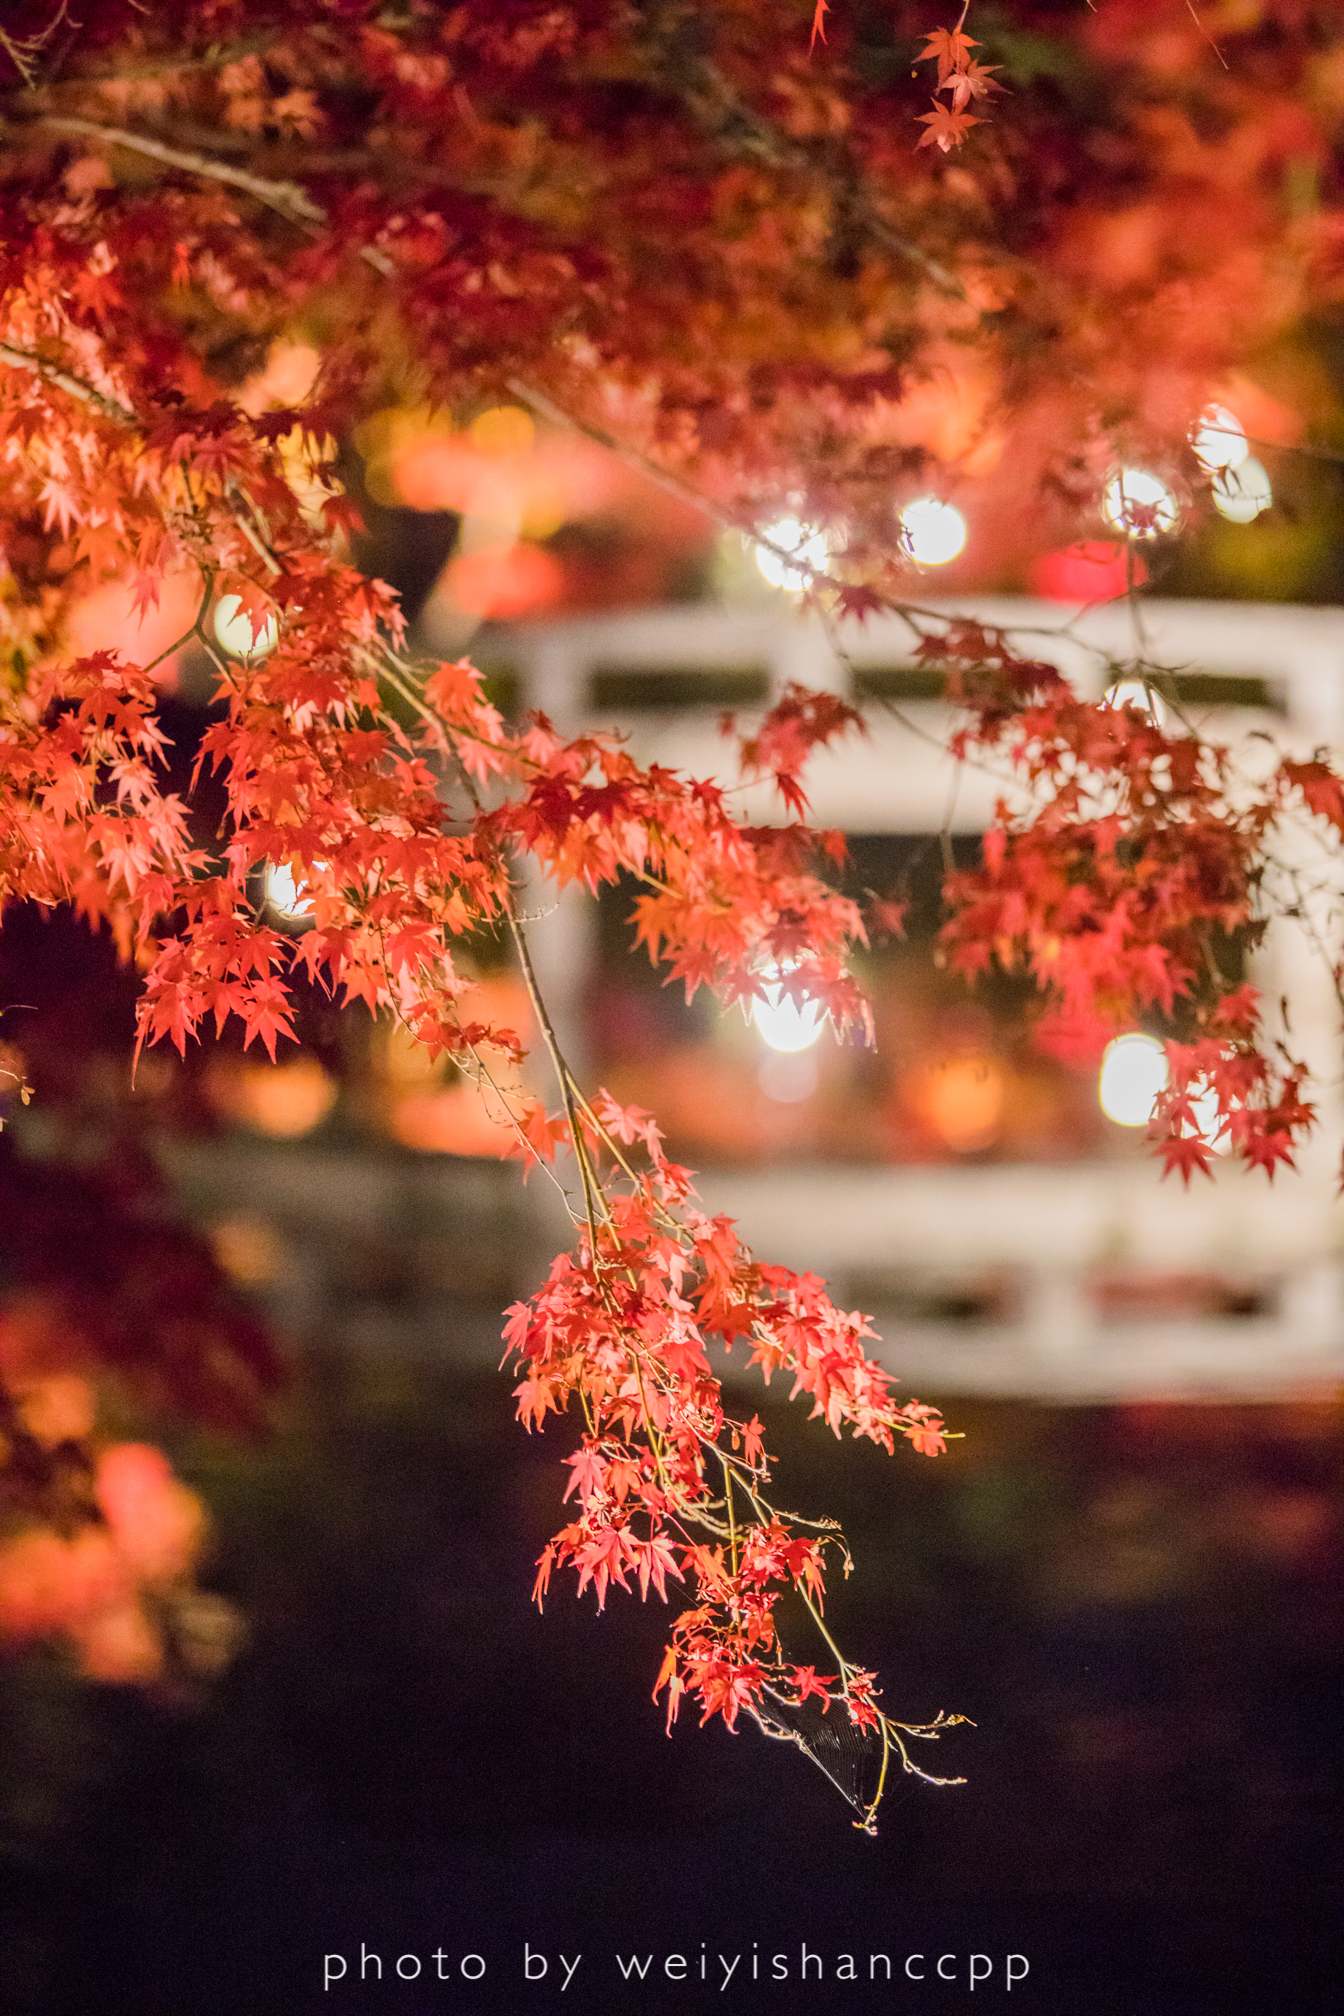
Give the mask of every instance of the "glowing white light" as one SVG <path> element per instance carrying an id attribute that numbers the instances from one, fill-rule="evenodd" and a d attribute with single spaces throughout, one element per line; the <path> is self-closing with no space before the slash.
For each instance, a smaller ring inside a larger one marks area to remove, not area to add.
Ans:
<path id="1" fill-rule="evenodd" d="M 1223 406 L 1208 407 L 1201 416 L 1197 432 L 1192 437 L 1193 451 L 1202 468 L 1209 474 L 1235 469 L 1246 461 L 1249 449 L 1244 430 L 1235 415 Z"/>
<path id="2" fill-rule="evenodd" d="M 1238 467 L 1225 469 L 1214 480 L 1212 491 L 1215 507 L 1224 518 L 1239 524 L 1250 523 L 1272 504 L 1273 494 L 1268 472 L 1257 458 L 1247 457 Z"/>
<path id="3" fill-rule="evenodd" d="M 1195 1133 L 1217 1154 L 1228 1154 L 1232 1146 L 1231 1136 L 1227 1129 L 1227 1123 L 1220 1112 L 1218 1097 L 1212 1087 L 1207 1086 L 1192 1099 L 1191 1109 Z"/>
<path id="4" fill-rule="evenodd" d="M 278 641 L 278 626 L 274 613 L 268 613 L 259 629 L 255 631 L 251 617 L 244 612 L 242 598 L 236 594 L 228 594 L 221 597 L 215 607 L 213 625 L 216 638 L 222 649 L 231 656 L 242 659 L 258 659 L 268 654 Z"/>
<path id="5" fill-rule="evenodd" d="M 1108 707 L 1119 709 L 1134 707 L 1155 726 L 1161 728 L 1166 724 L 1166 710 L 1159 696 L 1145 681 L 1136 678 L 1120 679 L 1108 689 L 1103 704 Z"/>
<path id="6" fill-rule="evenodd" d="M 1155 1103 L 1169 1081 L 1164 1045 L 1146 1034 L 1135 1032 L 1117 1038 L 1109 1044 L 1104 1054 L 1098 1084 L 1098 1096 L 1103 1112 L 1117 1124 L 1128 1127 L 1145 1126 L 1151 1119 Z"/>
<path id="7" fill-rule="evenodd" d="M 1098 1086 L 1099 1101 L 1107 1117 L 1126 1128 L 1144 1126 L 1151 1120 L 1157 1101 L 1168 1085 L 1168 1068 L 1163 1044 L 1146 1034 L 1134 1032 L 1113 1040 L 1103 1057 Z M 1226 1119 L 1220 1112 L 1217 1094 L 1204 1080 L 1196 1079 L 1191 1086 L 1191 1125 L 1181 1131 L 1199 1138 L 1218 1155 L 1228 1154 L 1233 1146 Z"/>
<path id="8" fill-rule="evenodd" d="M 292 867 L 287 864 L 267 863 L 264 873 L 264 895 L 267 906 L 281 923 L 295 923 L 307 921 L 313 917 L 313 903 L 306 883 L 297 878 Z"/>
<path id="9" fill-rule="evenodd" d="M 789 516 L 766 527 L 763 537 L 771 542 L 771 546 L 757 545 L 755 549 L 756 565 L 770 586 L 798 593 L 810 584 L 810 569 L 825 569 L 829 555 L 829 548 L 823 535 Z M 781 549 L 795 558 L 802 566 L 792 566 L 772 547 Z"/>
<path id="10" fill-rule="evenodd" d="M 903 508 L 900 514 L 900 525 L 904 543 L 911 557 L 918 565 L 933 566 L 947 564 L 962 551 L 966 543 L 968 531 L 966 520 L 956 508 L 932 496 L 915 500 Z"/>
<path id="11" fill-rule="evenodd" d="M 1173 531 L 1180 519 L 1176 500 L 1161 479 L 1146 471 L 1131 468 L 1119 471 L 1108 483 L 1102 499 L 1102 510 L 1106 518 L 1119 531 L 1131 538 L 1150 538 Z"/>
<path id="12" fill-rule="evenodd" d="M 777 981 L 768 987 L 765 998 L 757 998 L 752 1005 L 752 1019 L 765 1042 L 774 1050 L 785 1053 L 797 1053 L 807 1049 L 818 1040 L 824 1027 L 825 1013 L 815 1001 L 799 1004 L 784 993 Z"/>

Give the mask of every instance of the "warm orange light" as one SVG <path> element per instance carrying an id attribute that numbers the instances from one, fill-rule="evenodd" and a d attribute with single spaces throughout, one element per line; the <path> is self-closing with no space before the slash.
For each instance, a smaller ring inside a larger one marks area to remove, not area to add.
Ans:
<path id="1" fill-rule="evenodd" d="M 523 409 L 514 405 L 489 409 L 472 422 L 468 431 L 473 445 L 487 455 L 519 455 L 527 453 L 534 445 L 535 429 L 532 417 Z"/>
<path id="2" fill-rule="evenodd" d="M 255 1131 L 275 1139 L 299 1139 L 312 1131 L 333 1107 L 338 1093 L 337 1083 L 313 1056 L 303 1055 L 277 1063 L 252 1058 L 223 1061 L 209 1072 L 210 1097 L 217 1109 Z"/>
<path id="3" fill-rule="evenodd" d="M 210 1240 L 216 1258 L 230 1279 L 245 1287 L 265 1286 L 275 1281 L 284 1269 L 284 1250 L 273 1227 L 264 1219 L 247 1213 L 216 1222 L 210 1229 Z"/>
<path id="4" fill-rule="evenodd" d="M 419 1153 L 498 1157 L 510 1153 L 518 1141 L 512 1121 L 526 1103 L 519 1066 L 505 1047 L 482 1044 L 476 1053 L 489 1080 L 480 1086 L 464 1075 L 446 1084 L 447 1059 L 435 1059 L 403 1024 L 384 1025 L 377 1051 L 378 1067 L 387 1095 L 385 1124 L 391 1136 Z M 535 1026 L 526 990 L 518 978 L 505 974 L 476 981 L 461 1002 L 460 1017 L 515 1036 L 525 1046 L 535 1038 Z"/>
<path id="5" fill-rule="evenodd" d="M 104 583 L 79 602 L 69 614 L 65 639 L 72 656 L 88 655 L 101 650 L 115 650 L 133 664 L 148 665 L 191 630 L 202 600 L 201 577 L 194 569 L 159 581 L 157 602 L 137 604 L 137 585 L 129 580 Z M 152 670 L 155 683 L 171 690 L 176 685 L 180 654 L 172 653 Z"/>
<path id="6" fill-rule="evenodd" d="M 470 1157 L 498 1157 L 510 1153 L 517 1141 L 510 1118 L 515 1103 L 520 1111 L 522 1102 L 510 1093 L 481 1092 L 470 1082 L 463 1081 L 440 1090 L 408 1093 L 393 1102 L 388 1117 L 389 1132 L 403 1145 L 422 1153 L 449 1154 Z"/>
<path id="7" fill-rule="evenodd" d="M 546 607 L 559 599 L 564 589 L 564 573 L 559 561 L 540 547 L 520 541 L 510 545 L 489 546 L 454 558 L 447 571 L 446 585 L 452 600 L 468 614 L 506 620 Z"/>
<path id="8" fill-rule="evenodd" d="M 95 1498 L 121 1553 L 138 1577 L 146 1579 L 171 1578 L 185 1573 L 197 1554 L 205 1527 L 205 1510 L 196 1495 L 176 1478 L 164 1452 L 149 1444 L 125 1443 L 106 1449 L 98 1463 L 95 1486 Z"/>
<path id="9" fill-rule="evenodd" d="M 95 1409 L 93 1390 L 87 1380 L 74 1374 L 59 1374 L 14 1386 L 12 1393 L 18 1418 L 25 1431 L 47 1448 L 68 1440 L 80 1440 L 90 1433 L 94 1425 Z"/>
<path id="10" fill-rule="evenodd" d="M 246 381 L 234 396 L 237 405 L 249 415 L 258 415 L 274 408 L 300 407 L 309 397 L 321 366 L 321 354 L 309 343 L 280 338 L 271 345 L 263 368 Z"/>
<path id="11" fill-rule="evenodd" d="M 141 1596 L 148 1584 L 159 1599 L 177 1591 L 196 1559 L 207 1520 L 201 1501 L 174 1474 L 164 1453 L 149 1445 L 122 1442 L 105 1450 L 98 1460 L 93 1491 L 103 1524 L 87 1524 L 68 1538 L 43 1527 L 22 1532 L 0 1546 L 0 1638 L 23 1640 L 63 1632 L 72 1642 L 83 1670 L 95 1679 L 118 1683 L 142 1682 L 158 1676 L 164 1665 L 163 1640 Z"/>
<path id="12" fill-rule="evenodd" d="M 1001 1070 L 993 1058 L 979 1053 L 954 1055 L 924 1067 L 916 1084 L 916 1105 L 932 1129 L 955 1154 L 971 1154 L 989 1147 L 998 1136 L 1004 1101 L 1004 1084 Z"/>

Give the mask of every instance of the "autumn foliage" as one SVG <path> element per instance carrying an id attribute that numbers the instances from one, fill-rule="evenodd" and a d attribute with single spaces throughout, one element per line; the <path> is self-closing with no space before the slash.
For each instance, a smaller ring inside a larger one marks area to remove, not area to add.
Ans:
<path id="1" fill-rule="evenodd" d="M 947 956 L 971 978 L 994 962 L 1038 983 L 1045 1041 L 1086 1050 L 1150 1006 L 1188 1019 L 1158 1130 L 1166 1159 L 1186 1174 L 1209 1163 L 1191 1097 L 1211 1087 L 1235 1152 L 1273 1172 L 1312 1118 L 1299 1067 L 1264 1042 L 1255 993 L 1219 968 L 1219 948 L 1262 927 L 1266 846 L 1289 814 L 1344 829 L 1344 782 L 1326 757 L 1282 763 L 1245 792 L 1225 750 L 1145 712 L 1088 702 L 1008 635 L 930 614 L 892 519 L 893 490 L 936 467 L 935 437 L 908 424 L 911 394 L 944 376 L 967 393 L 974 419 L 948 463 L 994 439 L 1087 535 L 1099 482 L 1115 456 L 1156 448 L 1195 491 L 1190 426 L 1250 348 L 1337 284 L 1340 222 L 1329 160 L 1344 103 L 1340 47 L 1285 3 L 1214 52 L 1187 8 L 1113 0 L 1063 29 L 1055 8 L 1013 7 L 989 50 L 921 5 L 816 8 L 792 1 L 377 8 L 361 0 L 189 1 L 169 14 L 111 0 L 74 20 L 36 4 L 6 11 L 0 300 L 4 570 L 0 580 L 0 892 L 76 911 L 143 971 L 140 1045 L 206 1039 L 233 1018 L 271 1054 L 291 1035 L 293 971 L 403 1024 L 483 1087 L 520 1041 L 478 1014 L 464 950 L 484 930 L 510 943 L 555 1067 L 555 1098 L 497 1097 L 502 1147 L 566 1185 L 578 1243 L 506 1325 L 525 1425 L 567 1413 L 581 1429 L 565 1495 L 574 1513 L 542 1555 L 537 1593 L 562 1569 L 602 1604 L 613 1584 L 680 1603 L 658 1691 L 780 1736 L 812 1699 L 912 1767 L 905 1730 L 880 1710 L 875 1679 L 829 1639 L 822 1602 L 840 1537 L 774 1506 L 759 1422 L 727 1416 L 707 1348 L 716 1339 L 804 1398 L 829 1429 L 936 1455 L 944 1432 L 933 1409 L 895 1399 L 863 1316 L 835 1308 L 820 1282 L 756 1260 L 664 1153 L 655 1120 L 576 1082 L 555 1046 L 530 964 L 519 886 L 528 865 L 590 890 L 633 876 L 638 937 L 673 982 L 745 1003 L 776 984 L 862 1034 L 868 1011 L 846 960 L 866 921 L 826 872 L 840 843 L 806 824 L 807 755 L 862 725 L 832 698 L 793 691 L 743 741 L 744 772 L 777 781 L 785 822 L 746 827 L 721 782 L 639 767 L 617 739 L 503 720 L 470 663 L 423 664 L 390 589 L 357 570 L 339 450 L 370 411 L 397 399 L 468 411 L 505 399 L 588 432 L 750 535 L 788 507 L 827 531 L 832 557 L 808 593 L 840 614 L 898 606 L 957 710 L 956 753 L 998 765 L 1011 787 L 978 867 L 948 884 Z M 6 1364 L 20 1447 L 87 1449 L 88 1490 L 55 1511 L 12 1469 L 15 1530 L 0 1554 L 0 1624 L 16 1635 L 64 1629 L 93 1674 L 155 1671 L 152 1613 L 188 1574 L 200 1516 L 150 1449 L 100 1445 L 71 1376 Z M 79 604 L 112 579 L 145 611 L 186 584 L 192 614 L 170 646 L 208 657 L 218 702 L 190 792 L 166 788 L 158 665 L 68 646 Z M 279 865 L 305 890 L 312 926 L 294 938 L 267 921 L 259 878 Z M 277 403 L 264 372 L 288 347 L 312 358 L 304 390 Z M 786 1594 L 823 1647 L 803 1664 L 776 1619 Z M 1284 207 L 1290 163 L 1316 165 L 1317 207 Z M 201 780 L 226 794 L 218 832 L 192 819 Z"/>

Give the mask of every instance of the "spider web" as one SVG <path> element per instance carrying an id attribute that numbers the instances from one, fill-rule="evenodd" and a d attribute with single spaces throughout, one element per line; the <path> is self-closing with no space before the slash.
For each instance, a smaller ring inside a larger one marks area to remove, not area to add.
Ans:
<path id="1" fill-rule="evenodd" d="M 880 1730 L 853 1725 L 841 1701 L 832 1702 L 827 1710 L 812 1695 L 798 1706 L 772 1696 L 752 1707 L 753 1717 L 766 1736 L 795 1745 L 821 1770 L 854 1810 L 867 1818 L 881 1779 L 884 1746 Z"/>

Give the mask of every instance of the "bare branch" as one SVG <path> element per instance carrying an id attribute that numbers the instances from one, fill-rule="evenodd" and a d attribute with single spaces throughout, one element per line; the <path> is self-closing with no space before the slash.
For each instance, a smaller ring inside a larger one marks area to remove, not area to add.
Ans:
<path id="1" fill-rule="evenodd" d="M 48 43 L 67 17 L 69 0 L 61 0 L 56 12 L 43 30 L 30 36 L 15 38 L 0 27 L 0 46 L 9 57 L 25 88 L 29 90 L 36 89 L 38 62 Z M 71 24 L 76 30 L 79 24 Z"/>
<path id="2" fill-rule="evenodd" d="M 49 129 L 77 134 L 120 146 L 189 173 L 237 187 L 293 223 L 314 232 L 329 221 L 328 212 L 297 183 L 267 179 L 193 151 L 174 148 L 145 135 L 72 116 L 46 114 L 38 123 Z M 394 262 L 376 246 L 359 246 L 359 256 L 385 278 L 395 273 Z"/>
<path id="3" fill-rule="evenodd" d="M 30 372 L 95 409 L 124 427 L 136 428 L 139 424 L 134 413 L 117 401 L 37 354 L 18 349 L 0 341 L 0 362 Z"/>
<path id="4" fill-rule="evenodd" d="M 327 214 L 297 183 L 271 181 L 202 154 L 171 147 L 148 136 L 77 117 L 45 114 L 38 123 L 49 130 L 73 134 L 126 148 L 171 167 L 237 187 L 293 222 L 316 226 L 327 223 Z"/>

